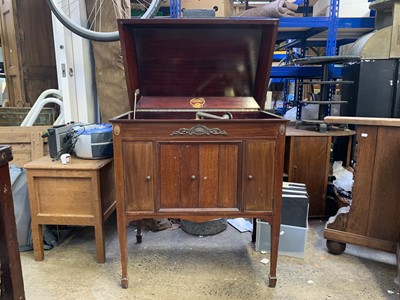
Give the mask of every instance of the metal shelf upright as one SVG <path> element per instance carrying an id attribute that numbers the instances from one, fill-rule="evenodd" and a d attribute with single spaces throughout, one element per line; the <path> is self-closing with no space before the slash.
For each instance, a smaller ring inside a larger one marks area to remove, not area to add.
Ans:
<path id="1" fill-rule="evenodd" d="M 179 0 L 170 0 L 170 17 L 173 18 L 178 18 L 180 17 L 181 5 L 181 1 Z"/>

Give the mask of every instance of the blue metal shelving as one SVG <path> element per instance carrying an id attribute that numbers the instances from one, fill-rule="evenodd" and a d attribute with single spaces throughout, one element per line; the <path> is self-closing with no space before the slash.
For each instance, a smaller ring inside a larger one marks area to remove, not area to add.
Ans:
<path id="1" fill-rule="evenodd" d="M 279 29 L 277 39 L 278 43 L 285 43 L 286 40 L 291 39 L 291 47 L 301 47 L 305 40 L 306 46 L 323 47 L 330 45 L 329 51 L 333 51 L 338 46 L 356 41 L 361 36 L 373 30 L 374 30 L 375 17 L 359 18 L 337 18 L 337 29 L 334 34 L 329 35 L 329 28 L 331 24 L 328 17 L 294 17 L 290 18 L 283 18 L 279 20 Z M 299 67 L 288 67 L 283 70 L 279 70 L 280 67 L 273 67 L 271 71 L 271 77 L 276 77 L 283 78 L 286 71 L 288 78 L 296 78 L 296 74 L 303 78 L 306 78 L 308 70 L 300 71 Z M 311 78 L 316 78 L 314 68 L 309 69 Z M 341 71 L 335 71 L 334 76 L 340 75 Z M 284 49 L 287 46 L 285 45 L 280 48 Z M 332 52 L 330 55 L 336 54 Z"/>
<path id="2" fill-rule="evenodd" d="M 322 68 L 319 66 L 281 66 L 279 67 L 272 67 L 270 78 L 275 78 L 299 79 L 317 79 L 321 78 L 322 74 Z M 333 78 L 338 78 L 342 76 L 342 68 L 334 68 L 333 73 Z"/>
<path id="3" fill-rule="evenodd" d="M 328 56 L 336 55 L 339 46 L 353 42 L 363 35 L 374 30 L 375 21 L 375 17 L 359 18 L 338 18 L 340 0 L 330 0 L 330 12 L 328 17 L 309 17 L 309 0 L 296 0 L 295 3 L 304 7 L 303 12 L 303 17 L 295 17 L 281 18 L 279 21 L 279 28 L 277 38 L 277 50 L 282 50 L 290 48 L 298 48 L 301 55 L 305 55 L 305 49 L 308 47 L 325 47 L 326 51 L 325 55 Z M 270 76 L 274 82 L 281 82 L 285 79 L 290 80 L 296 79 L 300 82 L 304 79 L 317 79 L 322 77 L 323 66 L 273 66 L 271 70 Z M 170 6 L 171 18 L 180 18 L 180 0 L 171 0 Z M 329 69 L 329 79 L 342 77 L 342 68 L 331 65 Z M 283 55 L 276 55 L 274 59 L 279 60 L 284 59 Z M 298 90 L 296 97 L 299 98 L 301 93 Z"/>
<path id="4" fill-rule="evenodd" d="M 180 16 L 181 5 L 181 1 L 179 0 L 170 0 L 170 17 L 173 18 L 179 18 Z"/>
<path id="5" fill-rule="evenodd" d="M 277 38 L 278 50 L 288 48 L 299 48 L 304 56 L 306 47 L 325 47 L 325 56 L 331 56 L 336 55 L 339 46 L 356 41 L 358 38 L 374 29 L 375 21 L 375 17 L 361 18 L 338 18 L 340 0 L 330 0 L 330 12 L 328 17 L 307 17 L 308 8 L 304 10 L 304 17 L 281 18 L 279 22 L 279 29 Z M 281 80 L 285 78 L 289 80 L 297 79 L 299 83 L 296 97 L 299 104 L 302 96 L 302 87 L 301 82 L 305 79 L 316 79 L 322 77 L 322 66 L 281 66 L 277 67 L 273 66 L 270 77 L 274 80 Z M 328 78 L 331 79 L 342 77 L 342 68 L 329 65 Z M 301 115 L 301 107 L 298 103 L 298 113 L 297 118 L 300 119 Z M 304 6 L 308 5 L 308 0 L 305 1 L 297 0 L 298 4 L 304 2 Z M 334 91 L 330 91 L 328 100 L 330 100 Z M 330 107 L 328 106 L 327 114 L 330 114 Z"/>

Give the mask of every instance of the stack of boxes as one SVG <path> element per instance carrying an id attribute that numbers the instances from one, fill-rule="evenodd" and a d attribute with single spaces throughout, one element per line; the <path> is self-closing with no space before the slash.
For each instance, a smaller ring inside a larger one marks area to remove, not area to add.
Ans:
<path id="1" fill-rule="evenodd" d="M 282 217 L 280 231 L 279 254 L 296 257 L 304 258 L 305 252 L 305 248 L 308 226 L 308 212 L 309 200 L 305 184 L 299 183 L 284 182 L 282 192 Z M 257 219 L 256 240 L 255 251 L 270 251 L 270 225 L 266 222 Z"/>
<path id="2" fill-rule="evenodd" d="M 341 18 L 352 17 L 370 17 L 369 0 L 340 0 L 338 16 Z M 330 0 L 318 0 L 313 7 L 313 16 L 329 16 L 330 12 Z"/>
<path id="3" fill-rule="evenodd" d="M 180 6 L 181 10 L 185 11 L 186 10 L 185 14 L 187 14 L 191 9 L 194 14 L 193 10 L 198 10 L 205 15 L 210 10 L 214 11 L 215 17 L 229 17 L 234 14 L 233 9 L 233 0 L 180 0 Z M 170 6 L 170 0 L 167 0 L 162 2 L 161 6 L 168 7 Z M 211 16 L 204 15 L 202 17 L 209 17 Z M 188 17 L 196 17 L 195 15 Z M 198 18 L 202 16 L 197 16 Z"/>

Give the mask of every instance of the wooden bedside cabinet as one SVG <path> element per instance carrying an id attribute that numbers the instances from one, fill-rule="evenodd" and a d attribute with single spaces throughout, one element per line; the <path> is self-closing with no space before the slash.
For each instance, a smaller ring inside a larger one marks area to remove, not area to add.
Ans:
<path id="1" fill-rule="evenodd" d="M 339 139 L 343 142 L 344 153 L 342 158 L 344 167 L 349 165 L 350 156 L 352 141 L 355 131 L 351 130 L 345 130 L 333 129 L 325 133 L 321 133 L 314 130 L 296 129 L 288 125 L 286 135 L 285 158 L 285 173 L 287 173 L 289 182 L 298 182 L 306 184 L 309 197 L 309 217 L 324 217 L 328 216 L 327 208 L 328 178 L 330 174 L 330 165 L 331 145 L 335 139 Z"/>
<path id="2" fill-rule="evenodd" d="M 115 208 L 115 201 L 113 163 L 113 158 L 98 160 L 86 160 L 72 157 L 71 162 L 65 165 L 58 161 L 54 161 L 48 156 L 44 157 L 25 164 L 27 172 L 32 224 L 32 232 L 35 260 L 39 261 L 44 259 L 42 224 L 51 224 L 89 226 L 94 226 L 95 232 L 97 262 L 105 263 L 104 223 Z"/>

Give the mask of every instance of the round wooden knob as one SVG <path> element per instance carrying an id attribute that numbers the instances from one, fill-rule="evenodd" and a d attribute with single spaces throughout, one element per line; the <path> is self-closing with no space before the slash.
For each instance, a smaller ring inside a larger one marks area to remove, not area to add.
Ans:
<path id="1" fill-rule="evenodd" d="M 253 176 L 252 175 L 248 175 L 248 180 L 252 180 L 253 178 Z"/>
<path id="2" fill-rule="evenodd" d="M 148 181 L 151 180 L 151 176 L 147 176 L 144 178 Z"/>
<path id="3" fill-rule="evenodd" d="M 193 174 L 190 178 L 193 180 L 197 179 L 196 178 L 195 174 L 194 176 Z"/>

